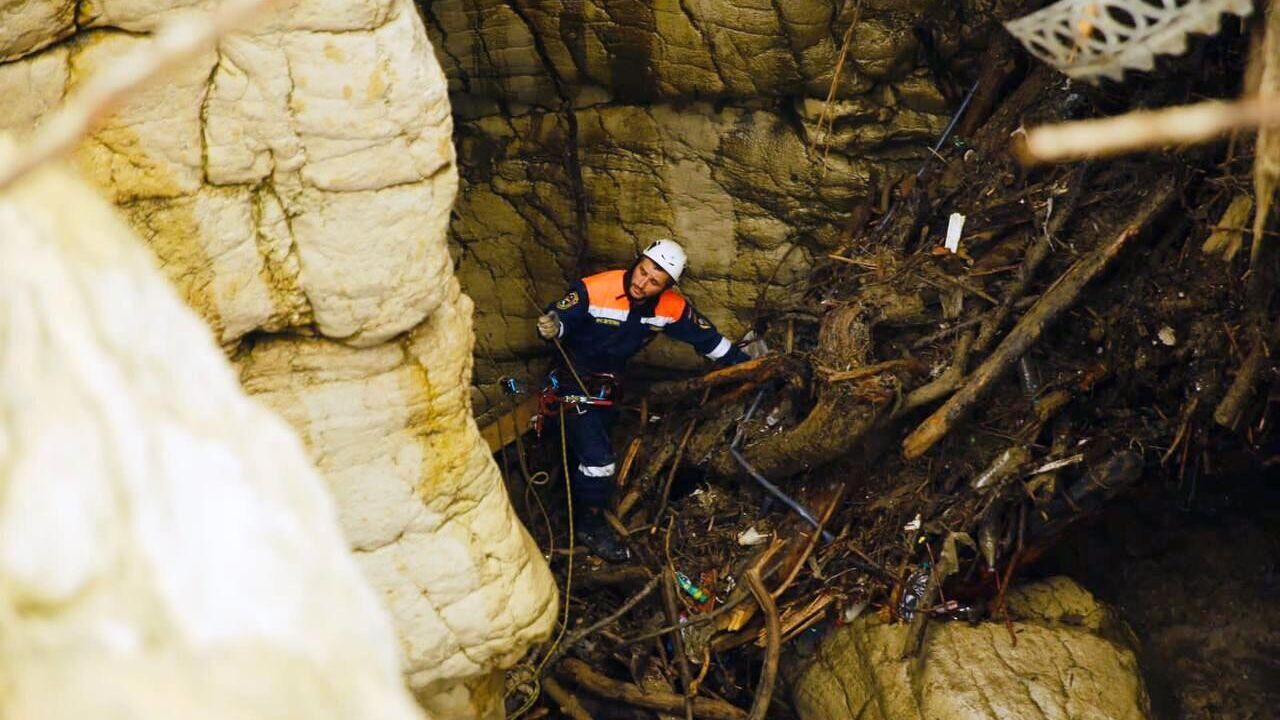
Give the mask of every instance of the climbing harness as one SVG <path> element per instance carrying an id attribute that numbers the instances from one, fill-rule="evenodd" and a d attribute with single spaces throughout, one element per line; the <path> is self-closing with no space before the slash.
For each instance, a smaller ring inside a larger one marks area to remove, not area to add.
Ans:
<path id="1" fill-rule="evenodd" d="M 557 370 L 553 370 L 548 374 L 547 381 L 540 394 L 538 412 L 531 420 L 536 433 L 540 437 L 546 419 L 556 417 L 567 407 L 572 408 L 580 415 L 594 407 L 612 407 L 618 401 L 619 385 L 616 376 L 611 373 L 589 374 L 586 378 L 585 386 L 580 383 L 576 392 L 571 392 L 572 388 L 566 387 Z"/>

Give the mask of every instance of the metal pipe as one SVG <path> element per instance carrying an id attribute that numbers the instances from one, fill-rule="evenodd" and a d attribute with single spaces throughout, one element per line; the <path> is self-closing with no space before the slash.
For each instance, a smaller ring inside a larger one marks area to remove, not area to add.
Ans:
<path id="1" fill-rule="evenodd" d="M 954 131 L 975 95 L 979 85 L 979 81 L 975 81 L 963 99 L 960 106 L 952 116 L 948 125 L 939 139 L 931 149 L 930 154 L 926 156 L 915 176 L 917 181 L 915 188 L 919 188 L 919 181 L 935 157 Z M 878 223 L 876 229 L 878 231 L 883 229 L 893 217 L 900 203 L 895 203 Z"/>
<path id="2" fill-rule="evenodd" d="M 729 449 L 732 456 L 749 475 L 768 492 L 785 504 L 798 515 L 816 528 L 821 528 L 821 524 L 808 509 L 786 494 L 757 471 L 748 463 L 739 450 L 731 445 Z M 823 528 L 820 532 L 824 542 L 830 543 L 835 539 L 833 535 Z"/>
<path id="3" fill-rule="evenodd" d="M 745 458 L 737 448 L 743 438 L 745 425 L 755 413 L 765 393 L 765 389 L 761 389 L 757 394 L 747 413 L 740 424 L 734 438 L 729 447 L 730 454 L 735 460 L 759 485 L 801 517 L 815 527 L 821 529 L 821 535 L 826 544 L 835 540 L 834 536 L 826 530 L 821 528 L 821 524 L 811 512 L 797 501 L 790 497 L 757 471 Z"/>

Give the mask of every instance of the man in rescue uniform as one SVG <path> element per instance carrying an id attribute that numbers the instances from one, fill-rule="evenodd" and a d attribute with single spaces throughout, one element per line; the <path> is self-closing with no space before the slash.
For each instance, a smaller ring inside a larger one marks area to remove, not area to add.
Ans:
<path id="1" fill-rule="evenodd" d="M 683 247 L 671 240 L 660 240 L 650 245 L 629 269 L 607 271 L 575 281 L 565 296 L 537 320 L 537 331 L 544 340 L 559 338 L 583 382 L 592 385 L 591 375 L 620 374 L 628 360 L 662 333 L 693 346 L 700 353 L 727 366 L 747 360 L 748 356 L 724 337 L 674 288 L 687 264 Z M 577 540 L 608 562 L 629 558 L 629 550 L 601 514 L 613 493 L 616 462 L 609 435 L 615 411 L 608 407 L 577 406 L 565 408 L 566 436 L 573 459 L 570 463 Z M 561 369 L 556 376 L 564 395 L 581 393 L 571 372 Z"/>

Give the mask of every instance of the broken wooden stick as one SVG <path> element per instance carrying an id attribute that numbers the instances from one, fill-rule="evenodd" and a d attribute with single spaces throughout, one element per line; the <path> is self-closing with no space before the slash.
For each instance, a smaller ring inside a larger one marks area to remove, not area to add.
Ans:
<path id="1" fill-rule="evenodd" d="M 669 501 L 670 494 L 676 473 L 680 465 L 686 447 L 693 432 L 697 426 L 697 420 L 692 420 L 688 424 L 673 457 L 671 466 L 661 490 L 658 509 L 652 519 L 655 525 L 660 521 Z"/>
<path id="2" fill-rule="evenodd" d="M 657 399 L 671 399 L 685 396 L 697 391 L 732 383 L 750 380 L 758 381 L 781 375 L 800 368 L 804 362 L 794 355 L 769 355 L 711 372 L 702 376 L 685 380 L 656 383 L 649 388 L 649 397 Z"/>
<path id="3" fill-rule="evenodd" d="M 1164 176 L 1143 202 L 1134 217 L 1114 239 L 1073 264 L 1022 318 L 1015 327 L 958 391 L 908 436 L 903 444 L 903 454 L 909 459 L 918 458 L 955 427 L 975 405 L 989 394 L 998 378 L 1002 377 L 1041 336 L 1047 327 L 1076 302 L 1083 288 L 1108 267 L 1117 256 L 1144 227 L 1163 210 L 1176 194 L 1177 184 L 1170 176 Z"/>
<path id="4" fill-rule="evenodd" d="M 615 623 L 646 597 L 651 594 L 661 580 L 661 575 L 655 574 L 650 576 L 645 586 L 626 601 L 616 610 L 600 620 L 585 628 L 576 631 L 567 637 L 552 654 L 546 665 L 552 665 L 579 642 L 602 629 Z"/>
<path id="5" fill-rule="evenodd" d="M 677 664 L 679 671 L 683 696 L 683 713 L 686 720 L 693 720 L 693 689 L 689 665 L 682 634 L 677 633 L 672 636 L 674 652 L 677 656 Z M 661 573 L 662 583 L 662 596 L 667 622 L 676 625 L 679 621 L 675 584 L 674 570 L 669 567 Z M 669 529 L 667 539 L 669 543 Z"/>
<path id="6" fill-rule="evenodd" d="M 1030 287 L 1037 271 L 1044 260 L 1048 257 L 1055 238 L 1071 217 L 1083 194 L 1088 168 L 1088 163 L 1076 167 L 1067 177 L 1064 184 L 1067 190 L 1061 206 L 1053 208 L 1053 213 L 1046 223 L 1044 228 L 1025 254 L 1016 279 L 1001 303 L 983 319 L 976 343 L 976 350 L 981 353 L 989 349 L 997 333 L 1001 330 L 1012 311 L 1017 300 L 1021 298 Z"/>
<path id="7" fill-rule="evenodd" d="M 557 705 L 560 712 L 572 720 L 593 720 L 592 716 L 582 705 L 576 696 L 563 687 L 554 678 L 548 677 L 542 680 L 541 687 Z"/>
<path id="8" fill-rule="evenodd" d="M 752 567 L 745 575 L 749 588 L 765 615 L 766 652 L 760 679 L 749 716 L 749 720 L 764 720 L 767 716 L 776 680 L 781 643 L 781 632 L 778 609 L 771 594 L 765 586 L 758 567 Z"/>
<path id="9" fill-rule="evenodd" d="M 616 680 L 595 671 L 586 662 L 568 657 L 559 664 L 556 671 L 560 676 L 571 681 L 584 690 L 599 697 L 643 708 L 674 714 L 683 712 L 684 698 L 676 694 L 645 690 L 631 683 Z M 710 720 L 747 720 L 748 714 L 737 707 L 722 700 L 700 697 L 693 701 L 693 713 L 695 717 Z"/>

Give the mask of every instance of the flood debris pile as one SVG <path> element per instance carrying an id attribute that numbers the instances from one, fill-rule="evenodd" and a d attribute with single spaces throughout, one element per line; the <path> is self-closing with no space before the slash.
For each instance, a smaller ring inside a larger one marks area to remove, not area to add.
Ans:
<path id="1" fill-rule="evenodd" d="M 565 636 L 510 680 L 512 708 L 534 692 L 534 668 L 542 673 L 543 712 L 574 717 L 793 717 L 794 709 L 776 679 L 783 651 L 801 655 L 818 631 L 866 616 L 903 626 L 900 657 L 918 656 L 934 622 L 991 622 L 1011 627 L 1010 586 L 1073 528 L 1082 527 L 1111 500 L 1145 483 L 1193 484 L 1217 465 L 1219 447 L 1249 458 L 1270 434 L 1268 397 L 1230 392 L 1267 302 L 1250 291 L 1247 220 L 1252 180 L 1252 140 L 1243 137 L 1182 152 L 1027 168 L 1015 157 L 1024 127 L 1188 96 L 1198 89 L 1156 74 L 1140 89 L 1075 85 L 1048 68 L 1011 61 L 1010 46 L 995 44 L 951 133 L 921 170 L 852 209 L 844 239 L 809 276 L 803 301 L 782 307 L 761 303 L 753 328 L 774 352 L 752 362 L 693 378 L 657 382 L 632 395 L 614 441 L 623 459 L 611 521 L 630 540 L 632 563 L 604 566 L 576 551 Z M 551 475 L 521 486 L 513 447 L 506 456 L 518 506 L 565 581 L 568 559 L 559 453 L 554 430 L 519 460 Z M 1239 76 L 1242 43 L 1225 41 L 1193 56 L 1205 84 Z"/>

